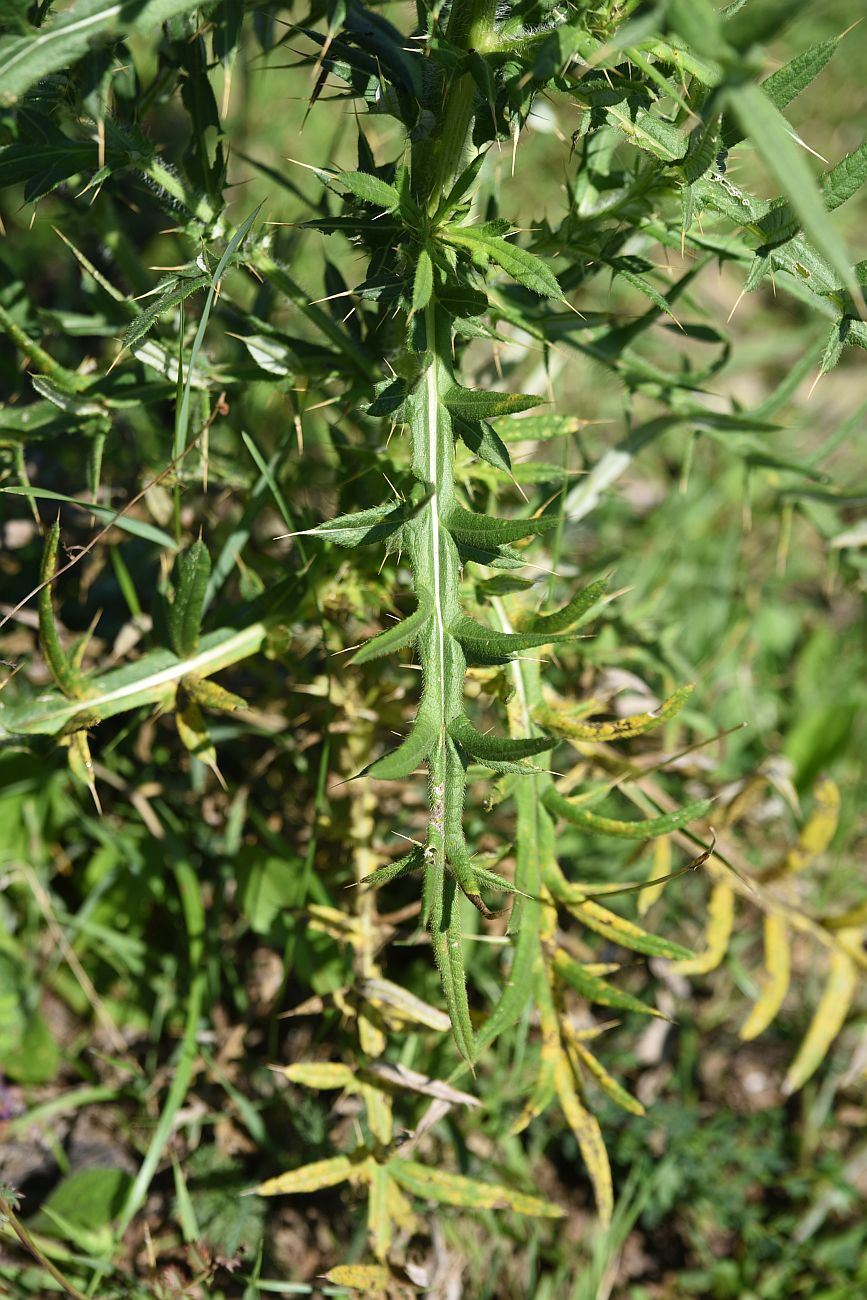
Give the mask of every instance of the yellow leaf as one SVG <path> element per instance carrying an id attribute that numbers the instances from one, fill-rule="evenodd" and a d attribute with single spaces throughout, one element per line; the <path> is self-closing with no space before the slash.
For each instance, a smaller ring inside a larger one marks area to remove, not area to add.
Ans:
<path id="1" fill-rule="evenodd" d="M 609 1160 L 598 1121 L 582 1104 L 575 1089 L 572 1072 L 565 1054 L 559 1059 L 554 1069 L 554 1081 L 563 1114 L 577 1141 L 592 1184 L 600 1221 L 606 1227 L 610 1224 L 613 1211 L 613 1188 Z"/>
<path id="2" fill-rule="evenodd" d="M 570 1047 L 579 1061 L 595 1079 L 604 1093 L 614 1102 L 622 1108 L 636 1115 L 645 1115 L 645 1107 L 634 1097 L 609 1073 L 598 1059 L 572 1031 L 569 1035 Z"/>
<path id="3" fill-rule="evenodd" d="M 842 947 L 833 952 L 824 989 L 804 1039 L 784 1080 L 783 1091 L 788 1095 L 800 1089 L 819 1067 L 844 1023 L 857 987 L 858 969 L 851 956 Z M 838 938 L 841 943 L 861 944 L 860 931 L 840 931 Z"/>
<path id="4" fill-rule="evenodd" d="M 391 1144 L 393 1132 L 391 1099 L 376 1084 L 361 1083 L 361 1091 L 364 1099 L 369 1127 L 376 1141 L 385 1146 Z"/>
<path id="5" fill-rule="evenodd" d="M 315 1191 L 357 1178 L 360 1174 L 359 1162 L 351 1160 L 348 1156 L 341 1155 L 315 1162 L 287 1172 L 264 1182 L 254 1189 L 255 1193 L 261 1196 L 267 1196 Z"/>
<path id="6" fill-rule="evenodd" d="M 658 878 L 670 875 L 672 871 L 672 852 L 670 836 L 662 836 L 654 841 L 652 864 L 650 874 L 656 883 L 646 885 L 639 894 L 638 901 L 638 912 L 640 916 L 644 916 L 661 896 L 667 882 Z"/>
<path id="7" fill-rule="evenodd" d="M 682 709 L 694 687 L 690 684 L 681 688 L 665 700 L 657 710 L 640 713 L 612 721 L 594 722 L 577 719 L 570 707 L 544 707 L 534 712 L 534 717 L 546 729 L 566 738 L 589 742 L 609 742 L 639 736 L 662 724 Z"/>
<path id="8" fill-rule="evenodd" d="M 373 1294 L 386 1290 L 390 1279 L 389 1269 L 383 1265 L 338 1265 L 323 1276 L 333 1284 Z"/>
<path id="9" fill-rule="evenodd" d="M 763 989 L 750 1014 L 740 1030 L 740 1038 L 748 1042 L 761 1034 L 773 1022 L 781 1007 L 789 986 L 790 974 L 790 950 L 787 927 L 784 919 L 777 913 L 771 912 L 764 917 L 764 945 L 766 978 Z"/>
<path id="10" fill-rule="evenodd" d="M 828 778 L 820 778 L 813 787 L 814 805 L 812 814 L 800 832 L 798 843 L 786 856 L 783 869 L 789 872 L 799 872 L 809 865 L 812 860 L 827 849 L 836 831 L 840 806 L 840 795 L 837 785 Z"/>
<path id="11" fill-rule="evenodd" d="M 706 949 L 691 959 L 674 963 L 673 970 L 685 975 L 706 974 L 716 969 L 724 958 L 732 932 L 734 917 L 735 892 L 727 882 L 717 882 L 713 888 L 708 907 L 709 916 L 706 934 Z"/>
<path id="12" fill-rule="evenodd" d="M 516 1191 L 504 1185 L 486 1183 L 440 1169 L 429 1167 L 414 1161 L 395 1159 L 388 1166 L 394 1178 L 413 1194 L 439 1203 L 475 1209 L 508 1208 L 522 1215 L 556 1218 L 563 1216 L 563 1210 L 552 1202 Z"/>
<path id="13" fill-rule="evenodd" d="M 298 1062 L 283 1068 L 282 1073 L 292 1082 L 314 1089 L 326 1090 L 358 1087 L 353 1070 L 347 1065 L 341 1063 L 321 1062 Z"/>
<path id="14" fill-rule="evenodd" d="M 451 1023 L 447 1014 L 425 1002 L 400 986 L 385 978 L 367 978 L 362 983 L 361 990 L 365 998 L 375 1007 L 399 1026 L 408 1023 L 417 1023 L 442 1032 L 450 1031 Z"/>

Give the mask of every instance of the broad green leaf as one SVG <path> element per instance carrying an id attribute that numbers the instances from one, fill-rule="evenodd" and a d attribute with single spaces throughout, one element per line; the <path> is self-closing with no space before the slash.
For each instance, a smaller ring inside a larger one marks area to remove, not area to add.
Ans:
<path id="1" fill-rule="evenodd" d="M 861 293 L 845 247 L 828 216 L 819 187 L 801 149 L 792 137 L 790 127 L 780 112 L 758 86 L 746 83 L 728 93 L 727 100 L 729 109 L 753 144 L 772 177 L 786 196 L 803 224 L 804 231 L 839 275 L 845 287 L 860 301 Z"/>
<path id="2" fill-rule="evenodd" d="M 458 543 L 476 546 L 502 544 L 541 534 L 554 528 L 560 523 L 559 517 L 550 515 L 533 518 L 500 519 L 454 506 L 446 519 L 447 526 Z"/>
<path id="3" fill-rule="evenodd" d="M 465 420 L 476 421 L 502 416 L 514 412 L 526 410 L 543 403 L 544 399 L 528 394 L 506 394 L 483 390 L 470 389 L 455 385 L 444 394 L 444 402 L 451 413 Z"/>
<path id="4" fill-rule="evenodd" d="M 530 1216 L 560 1218 L 564 1214 L 560 1207 L 547 1200 L 518 1192 L 509 1187 L 483 1182 L 414 1161 L 395 1158 L 388 1165 L 391 1174 L 404 1188 L 419 1197 L 440 1203 L 470 1209 L 510 1209 L 517 1213 Z"/>

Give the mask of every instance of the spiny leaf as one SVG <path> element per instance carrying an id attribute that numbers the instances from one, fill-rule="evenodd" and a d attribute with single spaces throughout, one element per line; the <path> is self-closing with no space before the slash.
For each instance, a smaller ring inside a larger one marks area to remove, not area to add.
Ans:
<path id="1" fill-rule="evenodd" d="M 493 1209 L 508 1208 L 522 1215 L 555 1218 L 564 1216 L 561 1208 L 547 1200 L 518 1192 L 510 1187 L 483 1182 L 409 1160 L 398 1159 L 391 1160 L 388 1167 L 393 1177 L 405 1188 L 416 1196 L 443 1204 L 472 1209 Z"/>
<path id="2" fill-rule="evenodd" d="M 777 912 L 768 912 L 764 919 L 764 946 L 766 982 L 749 1016 L 740 1029 L 740 1038 L 746 1041 L 754 1039 L 766 1030 L 774 1020 L 783 1004 L 790 981 L 790 950 L 787 925 L 783 917 Z"/>
<path id="3" fill-rule="evenodd" d="M 489 424 L 481 421 L 466 421 L 453 414 L 453 425 L 456 433 L 471 451 L 483 461 L 511 476 L 512 468 L 509 452 L 502 441 Z"/>
<path id="4" fill-rule="evenodd" d="M 496 663 L 507 662 L 514 653 L 522 650 L 574 639 L 574 633 L 549 634 L 545 633 L 503 633 L 480 623 L 467 616 L 460 616 L 452 626 L 450 630 L 470 657 L 477 663 Z"/>
<path id="5" fill-rule="evenodd" d="M 850 955 L 841 947 L 833 952 L 824 989 L 803 1041 L 783 1083 L 783 1093 L 790 1095 L 804 1086 L 825 1058 L 834 1040 L 842 1028 L 858 987 L 858 968 Z M 861 930 L 842 931 L 837 934 L 838 942 L 852 944 L 860 948 L 862 941 Z"/>
<path id="6" fill-rule="evenodd" d="M 706 815 L 711 806 L 711 800 L 694 801 L 673 812 L 641 821 L 623 821 L 601 816 L 571 802 L 561 795 L 553 788 L 549 788 L 544 795 L 546 805 L 553 815 L 562 817 L 590 833 L 637 839 L 646 839 L 666 834 Z"/>
<path id="7" fill-rule="evenodd" d="M 735 907 L 735 892 L 726 881 L 719 881 L 714 884 L 708 906 L 708 921 L 705 940 L 705 950 L 689 960 L 676 963 L 675 970 L 682 975 L 706 974 L 716 969 L 725 957 L 733 927 Z"/>
<path id="8" fill-rule="evenodd" d="M 431 594 L 425 588 L 417 588 L 418 604 L 416 610 L 409 616 L 370 640 L 355 653 L 349 662 L 359 665 L 391 653 L 414 643 L 419 633 L 427 621 L 433 617 L 434 608 Z"/>
<path id="9" fill-rule="evenodd" d="M 461 1054 L 471 1063 L 475 1060 L 476 1050 L 467 997 L 463 958 L 461 930 L 459 919 L 459 897 L 455 880 L 450 876 L 445 876 L 439 867 L 434 865 L 427 868 L 426 883 L 432 895 L 429 925 L 435 960 L 439 971 L 455 1041 Z"/>
<path id="10" fill-rule="evenodd" d="M 410 775 L 430 755 L 438 735 L 435 719 L 427 713 L 420 712 L 413 724 L 412 729 L 400 745 L 366 768 L 366 775 L 383 780 L 400 780 Z"/>
<path id="11" fill-rule="evenodd" d="M 180 303 L 197 291 L 210 288 L 212 283 L 210 273 L 188 275 L 183 277 L 173 276 L 161 282 L 156 288 L 156 296 L 147 308 L 133 320 L 123 335 L 122 345 L 125 350 L 132 350 L 138 342 L 147 335 L 162 315 L 172 307 Z"/>
<path id="12" fill-rule="evenodd" d="M 518 283 L 542 297 L 562 298 L 562 293 L 559 284 L 545 262 L 535 255 L 509 242 L 500 236 L 487 233 L 483 228 L 464 227 L 450 227 L 442 232 L 445 239 L 454 244 L 462 245 L 490 259 Z"/>
<path id="13" fill-rule="evenodd" d="M 801 150 L 792 138 L 788 124 L 779 111 L 758 86 L 744 83 L 728 95 L 729 107 L 802 222 L 805 232 L 841 278 L 842 282 L 856 300 L 860 300 L 860 290 L 844 245 L 829 218 L 818 186 Z"/>
<path id="14" fill-rule="evenodd" d="M 364 202 L 392 211 L 400 206 L 400 194 L 393 186 L 370 174 L 357 171 L 346 171 L 338 174 L 336 179 L 357 198 Z"/>
<path id="15" fill-rule="evenodd" d="M 450 724 L 449 731 L 471 757 L 481 760 L 493 760 L 513 762 L 551 749 L 551 740 L 548 736 L 517 739 L 496 736 L 479 732 L 465 715 L 460 715 Z"/>
<path id="16" fill-rule="evenodd" d="M 347 514 L 325 522 L 305 531 L 305 535 L 315 536 L 349 548 L 391 539 L 415 512 L 413 508 L 403 505 L 388 504 Z"/>
<path id="17" fill-rule="evenodd" d="M 856 193 L 867 180 L 867 139 L 859 147 L 836 164 L 822 182 L 822 196 L 828 210 L 832 211 L 843 204 Z"/>
<path id="18" fill-rule="evenodd" d="M 546 729 L 566 738 L 589 742 L 619 740 L 642 735 L 672 718 L 681 710 L 694 689 L 693 684 L 678 689 L 661 704 L 658 710 L 631 715 L 621 719 L 600 722 L 586 721 L 579 717 L 574 717 L 567 705 L 543 705 L 534 712 L 535 720 Z"/>
<path id="19" fill-rule="evenodd" d="M 424 857 L 422 848 L 416 848 L 406 855 L 391 863 L 387 864 L 362 878 L 359 884 L 375 888 L 384 885 L 422 868 L 424 864 Z M 368 774 L 372 774 L 372 770 L 368 769 Z"/>

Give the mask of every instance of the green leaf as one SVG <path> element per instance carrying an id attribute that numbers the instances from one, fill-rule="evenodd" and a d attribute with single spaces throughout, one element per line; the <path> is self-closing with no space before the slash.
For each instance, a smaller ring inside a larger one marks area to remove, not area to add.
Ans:
<path id="1" fill-rule="evenodd" d="M 568 604 L 558 611 L 550 614 L 537 614 L 521 620 L 521 628 L 526 631 L 555 633 L 567 630 L 580 621 L 605 595 L 608 584 L 607 578 L 592 583 L 577 593 Z"/>
<path id="2" fill-rule="evenodd" d="M 547 736 L 516 739 L 496 736 L 479 732 L 465 715 L 460 715 L 450 724 L 449 731 L 452 736 L 471 757 L 482 761 L 493 760 L 512 762 L 550 750 L 552 746 L 551 738 Z"/>
<path id="3" fill-rule="evenodd" d="M 0 38 L 0 105 L 11 105 L 38 81 L 74 63 L 96 43 L 118 36 L 122 32 L 153 32 L 174 16 L 198 9 L 198 0 L 119 0 L 118 4 L 104 0 L 78 0 L 59 16 L 24 36 Z"/>
<path id="4" fill-rule="evenodd" d="M 300 866 L 299 859 L 290 856 L 280 857 L 249 848 L 243 848 L 235 866 L 238 887 L 238 899 L 243 914 L 254 933 L 265 936 L 290 902 L 296 898 Z"/>
<path id="5" fill-rule="evenodd" d="M 560 521 L 558 517 L 549 515 L 531 519 L 500 519 L 470 511 L 455 505 L 447 518 L 447 526 L 458 543 L 474 546 L 494 546 L 541 534 L 556 527 Z"/>
<path id="6" fill-rule="evenodd" d="M 552 787 L 545 792 L 545 803 L 552 815 L 561 817 L 589 833 L 625 838 L 646 839 L 666 834 L 706 815 L 713 802 L 707 799 L 692 802 L 671 813 L 639 821 L 624 821 L 602 816 L 571 802 Z"/>
<path id="7" fill-rule="evenodd" d="M 357 171 L 340 172 L 336 179 L 343 185 L 357 198 L 363 202 L 370 203 L 390 211 L 397 209 L 400 204 L 400 194 L 393 186 L 370 174 Z"/>
<path id="8" fill-rule="evenodd" d="M 200 626 L 211 568 L 210 555 L 203 541 L 199 540 L 185 552 L 179 555 L 176 562 L 177 580 L 174 598 L 168 610 L 168 628 L 172 648 L 180 658 L 192 656 L 198 650 Z"/>
<path id="9" fill-rule="evenodd" d="M 403 505 L 395 506 L 391 503 L 337 517 L 304 531 L 303 535 L 313 536 L 350 548 L 390 540 L 416 511 Z"/>
<path id="10" fill-rule="evenodd" d="M 457 638 L 467 654 L 477 663 L 503 663 L 509 661 L 514 653 L 522 650 L 574 639 L 574 634 L 568 632 L 559 634 L 539 633 L 503 633 L 478 622 L 467 616 L 460 616 L 450 628 L 451 633 Z"/>
<path id="11" fill-rule="evenodd" d="M 573 960 L 563 950 L 557 950 L 554 960 L 554 966 L 559 978 L 592 1003 L 625 1011 L 635 1012 L 660 1018 L 664 1018 L 660 1012 L 629 993 L 618 989 L 602 978 L 588 972 L 580 963 Z"/>
<path id="12" fill-rule="evenodd" d="M 867 139 L 857 149 L 843 158 L 827 175 L 822 184 L 822 196 L 828 210 L 832 211 L 844 203 L 855 194 L 867 180 Z"/>
<path id="13" fill-rule="evenodd" d="M 117 1168 L 99 1167 L 78 1170 L 66 1177 L 46 1198 L 35 1220 L 30 1225 L 33 1230 L 54 1236 L 58 1236 L 58 1228 L 50 1213 L 55 1212 L 69 1227 L 90 1230 L 108 1226 L 119 1215 L 132 1180 L 127 1171 Z"/>
<path id="14" fill-rule="evenodd" d="M 453 414 L 452 419 L 454 431 L 471 451 L 483 461 L 511 476 L 512 466 L 508 450 L 498 435 L 489 424 L 479 421 L 466 421 Z"/>
<path id="15" fill-rule="evenodd" d="M 123 336 L 122 345 L 125 349 L 131 350 L 142 338 L 146 336 L 161 316 L 172 307 L 183 301 L 197 291 L 210 288 L 212 283 L 210 274 L 194 274 L 181 277 L 173 276 L 161 281 L 156 290 L 154 299 L 148 307 L 131 322 Z"/>
<path id="16" fill-rule="evenodd" d="M 374 888 L 382 886 L 424 867 L 425 862 L 423 849 L 419 847 L 394 862 L 384 865 L 361 879 L 360 884 Z"/>
<path id="17" fill-rule="evenodd" d="M 177 547 L 173 539 L 169 534 L 149 523 L 120 513 L 111 508 L 98 505 L 46 489 L 27 486 L 7 486 L 0 491 L 15 495 L 38 499 L 64 502 L 92 515 L 102 522 L 168 550 L 175 551 Z"/>
<path id="18" fill-rule="evenodd" d="M 416 770 L 429 756 L 437 739 L 438 731 L 435 721 L 429 714 L 420 712 L 414 722 L 411 730 L 400 746 L 388 753 L 365 769 L 365 775 L 384 780 L 402 780 Z"/>
<path id="19" fill-rule="evenodd" d="M 412 312 L 418 312 L 424 310 L 431 298 L 433 287 L 433 264 L 430 254 L 426 248 L 422 248 L 419 252 L 413 283 L 412 300 Z"/>
<path id="20" fill-rule="evenodd" d="M 801 221 L 806 234 L 836 271 L 855 299 L 860 301 L 861 293 L 844 244 L 828 217 L 819 188 L 801 149 L 792 138 L 790 126 L 758 85 L 744 84 L 728 93 L 728 107 L 754 145 L 770 173 L 788 199 Z"/>
<path id="21" fill-rule="evenodd" d="M 350 662 L 359 665 L 391 653 L 413 643 L 428 620 L 433 617 L 434 609 L 432 596 L 424 589 L 420 588 L 417 593 L 418 603 L 416 610 L 410 616 L 384 631 L 365 644 L 352 658 Z"/>
<path id="22" fill-rule="evenodd" d="M 487 233 L 484 228 L 462 227 L 452 227 L 443 231 L 442 235 L 449 243 L 462 245 L 476 253 L 481 252 L 521 285 L 542 297 L 563 298 L 560 286 L 547 264 L 534 254 L 508 242 L 502 237 Z"/>
<path id="23" fill-rule="evenodd" d="M 486 390 L 476 390 L 455 385 L 446 392 L 443 399 L 450 412 L 465 420 L 476 421 L 491 418 L 529 409 L 544 403 L 545 399 L 529 394 L 503 394 Z"/>

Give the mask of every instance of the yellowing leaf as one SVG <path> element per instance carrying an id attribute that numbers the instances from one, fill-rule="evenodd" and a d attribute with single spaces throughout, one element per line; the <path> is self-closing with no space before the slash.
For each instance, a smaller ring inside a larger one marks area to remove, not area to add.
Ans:
<path id="1" fill-rule="evenodd" d="M 368 1230 L 374 1255 L 381 1260 L 386 1260 L 392 1241 L 392 1224 L 388 1191 L 391 1180 L 387 1167 L 374 1161 L 372 1165 L 368 1198 Z"/>
<path id="2" fill-rule="evenodd" d="M 740 1030 L 740 1038 L 746 1041 L 752 1040 L 767 1029 L 779 1012 L 789 986 L 790 974 L 790 949 L 786 921 L 777 913 L 771 912 L 764 917 L 764 942 L 766 979 L 763 989 L 750 1014 Z"/>
<path id="3" fill-rule="evenodd" d="M 516 1191 L 503 1185 L 487 1183 L 408 1160 L 395 1159 L 387 1166 L 394 1178 L 405 1188 L 415 1195 L 444 1204 L 476 1209 L 508 1208 L 522 1215 L 557 1218 L 563 1216 L 563 1210 L 552 1202 Z"/>
<path id="4" fill-rule="evenodd" d="M 342 1063 L 320 1062 L 300 1062 L 284 1067 L 283 1072 L 290 1081 L 306 1087 L 323 1090 L 339 1089 L 356 1087 L 357 1083 L 354 1072 L 349 1066 Z"/>
<path id="5" fill-rule="evenodd" d="M 638 912 L 640 916 L 644 916 L 661 896 L 667 882 L 660 878 L 670 875 L 672 871 L 672 853 L 670 836 L 659 837 L 655 842 L 650 876 L 656 882 L 647 885 L 640 891 L 638 899 Z"/>
<path id="6" fill-rule="evenodd" d="M 337 1265 L 323 1276 L 333 1284 L 361 1291 L 367 1294 L 375 1294 L 386 1289 L 390 1279 L 389 1269 L 384 1265 Z"/>
<path id="7" fill-rule="evenodd" d="M 610 1224 L 613 1211 L 613 1189 L 609 1160 L 598 1121 L 582 1104 L 575 1089 L 571 1068 L 565 1054 L 561 1056 L 554 1068 L 554 1083 L 563 1113 L 577 1141 L 592 1184 L 600 1221 L 606 1227 Z"/>
<path id="8" fill-rule="evenodd" d="M 586 742 L 619 740 L 639 736 L 664 723 L 679 712 L 694 689 L 694 685 L 690 684 L 681 688 L 665 700 L 657 710 L 644 712 L 611 721 L 592 722 L 575 716 L 575 709 L 568 706 L 544 706 L 534 713 L 535 719 L 545 728 L 562 737 Z"/>
<path id="9" fill-rule="evenodd" d="M 726 952 L 733 927 L 735 894 L 731 886 L 725 882 L 719 882 L 714 885 L 708 906 L 709 918 L 706 933 L 706 946 L 704 951 L 690 960 L 675 962 L 674 970 L 685 975 L 706 974 L 716 969 L 722 961 Z"/>
<path id="10" fill-rule="evenodd" d="M 372 1005 L 382 1012 L 389 1022 L 394 1022 L 399 1027 L 408 1023 L 415 1023 L 446 1033 L 452 1026 L 447 1014 L 438 1008 L 432 1006 L 405 989 L 389 980 L 382 978 L 369 978 L 364 980 L 361 987 L 363 995 Z"/>
<path id="11" fill-rule="evenodd" d="M 808 866 L 812 860 L 827 849 L 836 831 L 840 806 L 840 795 L 837 785 L 828 778 L 822 778 L 814 785 L 814 810 L 800 833 L 798 843 L 786 856 L 784 868 L 787 872 L 798 872 Z"/>
<path id="12" fill-rule="evenodd" d="M 804 1039 L 784 1080 L 783 1091 L 788 1095 L 802 1088 L 822 1062 L 845 1021 L 857 987 L 858 968 L 852 958 L 842 947 L 833 952 L 825 986 Z M 861 944 L 860 931 L 846 930 L 839 932 L 838 938 L 841 943 Z"/>
<path id="13" fill-rule="evenodd" d="M 316 1191 L 359 1177 L 359 1163 L 344 1155 L 340 1155 L 311 1163 L 268 1180 L 253 1189 L 259 1196 L 268 1196 Z"/>
<path id="14" fill-rule="evenodd" d="M 623 1087 L 606 1069 L 596 1057 L 572 1031 L 569 1035 L 570 1046 L 578 1060 L 594 1078 L 602 1090 L 613 1102 L 629 1112 L 638 1115 L 645 1115 L 645 1107 Z"/>

